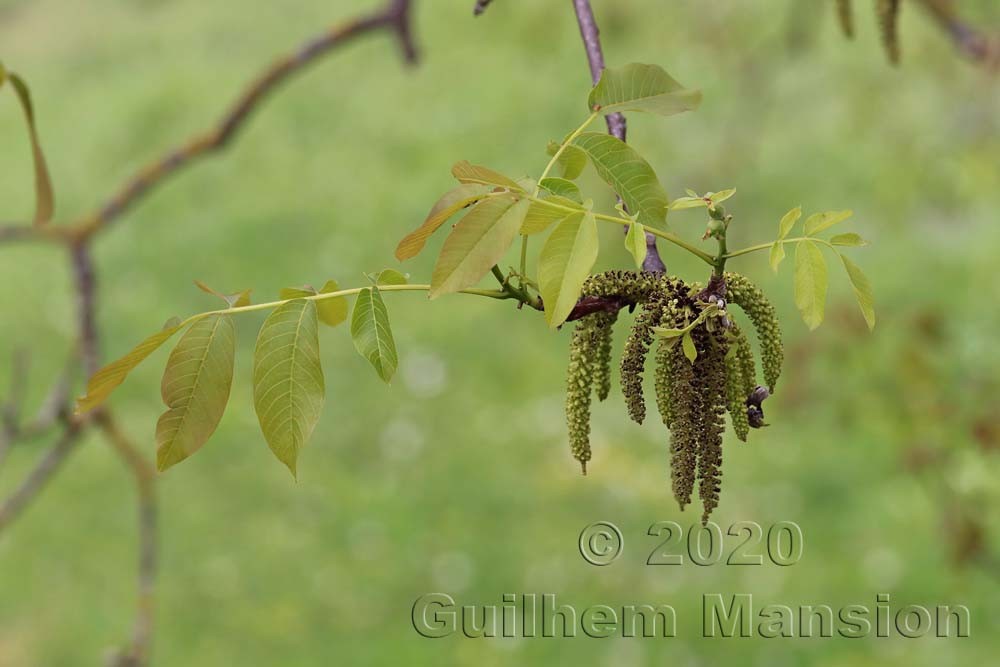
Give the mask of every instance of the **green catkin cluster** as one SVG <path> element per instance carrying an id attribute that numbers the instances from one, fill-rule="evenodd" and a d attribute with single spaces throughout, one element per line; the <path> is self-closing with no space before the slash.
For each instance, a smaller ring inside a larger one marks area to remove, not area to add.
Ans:
<path id="1" fill-rule="evenodd" d="M 898 64 L 900 60 L 900 48 L 898 36 L 898 25 L 901 0 L 876 0 L 876 7 L 882 39 L 890 61 L 894 64 Z"/>
<path id="2" fill-rule="evenodd" d="M 773 387 L 779 376 L 783 354 L 779 329 L 774 310 L 760 290 L 742 275 L 727 273 L 723 282 L 714 278 L 707 289 L 696 283 L 688 285 L 676 278 L 647 273 L 612 271 L 588 278 L 583 287 L 581 306 L 590 298 L 595 311 L 578 320 L 572 336 L 567 385 L 566 412 L 572 453 L 585 471 L 591 456 L 589 419 L 593 392 L 603 401 L 609 392 L 612 331 L 619 308 L 640 306 L 621 358 L 621 386 L 630 417 L 641 424 L 646 414 L 642 383 L 645 362 L 654 338 L 654 327 L 687 330 L 697 352 L 693 362 L 688 359 L 680 336 L 658 338 L 655 354 L 656 407 L 670 432 L 670 464 L 673 493 L 681 509 L 690 504 L 696 486 L 703 505 L 703 523 L 718 504 L 721 490 L 723 432 L 728 411 L 737 437 L 745 442 L 751 426 L 746 402 L 756 388 L 756 364 L 748 338 L 725 311 L 699 321 L 704 308 L 721 296 L 744 309 L 758 333 L 765 381 Z"/>
<path id="3" fill-rule="evenodd" d="M 853 39 L 854 35 L 853 9 L 851 4 L 851 0 L 836 0 L 836 4 L 838 19 L 842 30 L 846 38 Z"/>
<path id="4" fill-rule="evenodd" d="M 582 471 L 586 475 L 586 466 L 591 457 L 590 436 L 590 417 L 591 391 L 593 383 L 594 335 L 595 317 L 588 317 L 580 320 L 574 330 L 570 345 L 570 354 L 567 375 L 566 414 L 570 445 L 572 454 L 581 464 Z"/>
<path id="5" fill-rule="evenodd" d="M 780 373 L 784 355 L 780 327 L 775 310 L 759 288 L 742 275 L 733 273 L 725 273 L 728 302 L 739 306 L 749 317 L 756 330 L 761 350 L 761 358 L 765 383 L 773 394 Z"/>
<path id="6" fill-rule="evenodd" d="M 662 300 L 658 298 L 650 298 L 636 317 L 632 328 L 623 350 L 621 361 L 621 388 L 630 418 L 638 424 L 643 424 L 646 411 L 643 389 L 643 375 L 647 353 L 653 338 L 653 327 L 659 325 L 663 309 Z"/>

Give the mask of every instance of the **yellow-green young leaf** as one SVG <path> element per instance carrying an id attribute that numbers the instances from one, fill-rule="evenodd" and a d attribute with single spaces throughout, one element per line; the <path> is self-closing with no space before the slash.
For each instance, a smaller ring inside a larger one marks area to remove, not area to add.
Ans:
<path id="1" fill-rule="evenodd" d="M 535 234 L 545 230 L 551 224 L 558 222 L 575 213 L 584 210 L 580 203 L 553 194 L 544 200 L 556 204 L 561 208 L 548 205 L 542 202 L 531 202 L 519 233 L 526 235 Z M 574 210 L 565 210 L 569 208 Z"/>
<path id="2" fill-rule="evenodd" d="M 645 229 L 639 222 L 633 222 L 629 227 L 625 239 L 625 244 L 627 249 L 633 257 L 637 267 L 641 270 L 646 257 L 648 248 L 646 242 Z"/>
<path id="3" fill-rule="evenodd" d="M 521 228 L 531 201 L 527 199 L 515 200 L 514 196 L 497 196 L 478 203 L 455 227 L 446 240 L 433 270 L 429 295 L 431 299 L 475 285 L 502 258 Z"/>
<path id="4" fill-rule="evenodd" d="M 842 211 L 832 211 L 814 214 L 808 217 L 804 225 L 805 234 L 811 236 L 819 233 L 849 218 L 853 215 L 853 211 L 848 210 Z"/>
<path id="5" fill-rule="evenodd" d="M 769 255 L 769 262 L 772 269 L 776 274 L 780 264 L 782 262 L 786 255 L 783 241 L 777 240 L 772 244 Z"/>
<path id="6" fill-rule="evenodd" d="M 181 328 L 180 322 L 174 318 L 166 323 L 162 330 L 146 338 L 132 349 L 129 353 L 98 370 L 88 381 L 86 395 L 77 400 L 76 410 L 77 414 L 83 414 L 102 404 L 107 398 L 126 378 L 129 373 Z"/>
<path id="7" fill-rule="evenodd" d="M 847 233 L 836 235 L 830 238 L 830 243 L 834 245 L 859 247 L 868 245 L 868 242 L 859 235 L 855 233 Z"/>
<path id="8" fill-rule="evenodd" d="M 708 202 L 703 197 L 695 196 L 677 198 L 669 204 L 669 210 L 682 210 L 701 207 L 708 207 Z"/>
<path id="9" fill-rule="evenodd" d="M 574 180 L 579 177 L 586 165 L 587 158 L 584 152 L 572 145 L 568 145 L 562 152 L 556 162 L 559 171 L 563 177 L 570 180 Z M 550 156 L 556 155 L 560 148 L 560 144 L 551 140 L 547 147 L 547 151 Z"/>
<path id="10" fill-rule="evenodd" d="M 328 326 L 336 326 L 343 322 L 347 319 L 348 311 L 348 301 L 346 297 L 342 296 L 318 300 L 316 302 L 319 320 Z M 339 290 L 339 284 L 333 279 L 327 281 L 320 290 L 320 293 L 327 294 L 335 292 Z"/>
<path id="11" fill-rule="evenodd" d="M 793 228 L 796 222 L 801 218 L 802 212 L 801 205 L 789 211 L 783 216 L 779 222 L 778 241 L 786 238 Z"/>
<path id="12" fill-rule="evenodd" d="M 359 293 L 354 308 L 351 325 L 351 333 L 354 344 L 359 354 L 370 362 L 381 379 L 389 384 L 398 364 L 398 358 L 392 334 L 387 310 L 380 292 L 377 288 L 366 288 Z"/>
<path id="13" fill-rule="evenodd" d="M 734 196 L 736 192 L 735 188 L 708 194 L 709 198 L 713 204 L 717 204 L 725 201 Z"/>
<path id="14" fill-rule="evenodd" d="M 258 335 L 253 362 L 253 382 L 254 406 L 264 436 L 273 453 L 295 476 L 298 454 L 311 435 L 318 420 L 325 395 L 325 386 L 319 351 L 317 310 L 314 302 L 304 299 L 296 299 L 277 307 L 264 322 Z"/>
<path id="15" fill-rule="evenodd" d="M 596 220 L 590 211 L 583 213 L 575 213 L 558 224 L 546 241 L 539 256 L 538 273 L 539 287 L 544 306 L 546 321 L 553 328 L 560 326 L 566 319 L 578 300 L 582 286 L 597 258 L 599 245 Z"/>
<path id="16" fill-rule="evenodd" d="M 156 429 L 157 453 L 157 469 L 163 471 L 185 459 L 201 448 L 215 430 L 222 417 L 229 398 L 233 376 L 235 349 L 235 329 L 231 315 L 218 314 L 209 316 L 192 325 L 181 338 L 169 357 L 161 384 L 161 395 L 168 410 L 160 416 Z"/>
<path id="17" fill-rule="evenodd" d="M 348 302 L 346 297 L 340 296 L 314 301 L 320 321 L 331 327 L 336 326 L 346 320 L 348 312 Z M 314 296 L 320 293 L 325 294 L 339 291 L 338 283 L 334 280 L 328 280 L 319 291 L 309 285 L 296 288 L 282 288 L 279 293 L 280 300 L 289 300 Z"/>
<path id="18" fill-rule="evenodd" d="M 408 284 L 408 275 L 402 273 L 394 269 L 385 269 L 372 276 L 377 286 L 394 285 L 403 285 Z"/>
<path id="19" fill-rule="evenodd" d="M 283 288 L 279 290 L 279 298 L 282 300 L 292 300 L 316 295 L 317 291 L 311 285 L 305 285 L 301 287 Z"/>
<path id="20" fill-rule="evenodd" d="M 680 337 L 687 332 L 685 329 L 678 329 L 658 327 L 652 327 L 652 331 L 661 338 L 666 339 L 675 339 Z"/>
<path id="21" fill-rule="evenodd" d="M 874 298 L 872 289 L 868 279 L 861 269 L 844 255 L 840 254 L 841 259 L 851 282 L 858 304 L 869 329 L 874 330 L 876 319 L 874 308 Z"/>
<path id="22" fill-rule="evenodd" d="M 808 327 L 812 330 L 819 326 L 824 317 L 828 280 L 826 262 L 819 247 L 811 241 L 803 241 L 797 244 L 795 255 L 795 264 L 794 287 L 795 303 Z"/>
<path id="23" fill-rule="evenodd" d="M 45 224 L 51 220 L 54 208 L 54 200 L 52 184 L 44 155 L 37 132 L 33 107 L 30 92 L 28 87 L 21 77 L 11 72 L 5 70 L 5 77 L 11 84 L 22 108 L 26 122 L 33 155 L 36 202 L 34 221 L 36 225 Z"/>
<path id="24" fill-rule="evenodd" d="M 467 183 L 458 186 L 441 197 L 434 205 L 422 225 L 402 239 L 396 248 L 395 255 L 401 261 L 414 257 L 422 250 L 427 240 L 443 223 L 460 210 L 484 198 L 492 190 L 491 186 L 475 183 Z"/>
<path id="25" fill-rule="evenodd" d="M 615 191 L 621 198 L 629 211 L 636 215 L 639 222 L 648 227 L 663 228 L 666 219 L 668 203 L 667 195 L 652 168 L 632 147 L 610 135 L 598 133 L 582 133 L 573 142 L 586 152 L 598 173 Z"/>
<path id="26" fill-rule="evenodd" d="M 683 333 L 682 342 L 682 348 L 686 358 L 692 363 L 696 361 L 698 354 L 697 350 L 690 332 Z"/>
<path id="27" fill-rule="evenodd" d="M 466 161 L 461 161 L 452 166 L 452 174 L 460 183 L 476 183 L 506 188 L 515 191 L 522 191 L 521 186 L 514 180 L 489 168 L 471 164 Z"/>
<path id="28" fill-rule="evenodd" d="M 240 307 L 250 305 L 251 301 L 250 296 L 252 290 L 247 289 L 231 294 L 225 294 L 217 291 L 200 281 L 195 281 L 195 285 L 202 291 L 217 297 L 226 302 L 230 308 Z"/>
<path id="29" fill-rule="evenodd" d="M 582 197 L 578 186 L 572 181 L 567 179 L 554 177 L 548 177 L 541 180 L 539 185 L 552 194 L 566 198 L 576 202 L 582 203 Z"/>
<path id="30" fill-rule="evenodd" d="M 700 91 L 687 90 L 659 66 L 633 63 L 620 68 L 609 68 L 604 70 L 598 83 L 591 91 L 588 101 L 590 109 L 607 114 L 631 111 L 647 112 L 667 116 L 695 109 L 700 105 L 702 95 Z"/>

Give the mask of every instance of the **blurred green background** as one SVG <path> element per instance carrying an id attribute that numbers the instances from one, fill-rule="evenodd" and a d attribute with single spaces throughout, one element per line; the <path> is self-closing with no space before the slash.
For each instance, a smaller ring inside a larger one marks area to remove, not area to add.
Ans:
<path id="1" fill-rule="evenodd" d="M 732 247 L 769 240 L 786 209 L 855 209 L 851 227 L 874 242 L 853 255 L 874 281 L 880 324 L 869 336 L 836 264 L 827 323 L 810 335 L 793 308 L 789 262 L 773 277 L 764 252 L 731 263 L 761 283 L 784 316 L 788 360 L 778 394 L 765 405 L 772 426 L 744 445 L 727 438 L 724 489 L 716 523 L 796 521 L 804 530 L 805 555 L 792 567 L 650 567 L 644 561 L 659 541 L 645 533 L 657 519 L 694 523 L 700 510 L 679 513 L 669 491 L 665 431 L 653 420 L 634 426 L 616 395 L 595 410 L 592 473 L 583 479 L 567 451 L 561 401 L 569 331 L 550 333 L 539 315 L 483 299 L 387 295 L 401 358 L 401 371 L 388 389 L 354 351 L 345 326 L 322 334 L 328 402 L 295 482 L 267 450 L 251 407 L 250 350 L 261 317 L 243 316 L 234 393 L 222 425 L 203 452 L 160 478 L 162 541 L 154 664 L 187 666 L 360 664 L 841 665 L 989 665 L 1000 648 L 1000 456 L 997 252 L 1000 248 L 1000 80 L 957 57 L 946 37 L 915 7 L 904 3 L 902 68 L 885 63 L 868 6 L 860 6 L 856 41 L 841 38 L 829 3 L 792 2 L 595 2 L 609 63 L 655 62 L 706 96 L 699 112 L 668 119 L 630 117 L 629 134 L 673 194 L 737 187 Z M 471 0 L 415 3 L 422 63 L 406 69 L 388 35 L 371 36 L 329 56 L 267 102 L 226 155 L 192 168 L 144 201 L 97 242 L 104 357 L 118 356 L 169 317 L 216 306 L 192 280 L 229 290 L 253 287 L 262 301 L 285 285 L 362 282 L 362 272 L 397 265 L 391 251 L 450 183 L 449 165 L 462 158 L 515 174 L 539 174 L 547 140 L 560 137 L 582 119 L 590 80 L 569 2 L 499 3 L 473 21 Z M 63 220 L 90 208 L 136 167 L 211 122 L 259 68 L 326 26 L 375 3 L 158 0 L 0 1 L 0 57 L 30 80 Z M 82 445 L 37 503 L 0 538 L 0 666 L 96 665 L 130 633 L 134 593 L 135 511 L 132 481 L 104 442 L 93 437 Z M 499 604 L 503 592 L 553 593 L 574 606 L 670 603 L 680 617 L 677 639 L 422 640 L 409 624 L 413 600 L 433 590 L 450 593 L 462 604 Z M 890 593 L 894 604 L 966 604 L 973 614 L 971 639 L 702 639 L 700 601 L 704 593 L 753 593 L 760 604 L 875 604 L 876 593 Z M 33 353 L 28 405 L 36 405 L 64 362 L 73 338 L 73 302 L 62 250 L 10 244 L 0 249 L 0 387 L 7 386 L 10 350 L 26 345 Z M 0 96 L 0 219 L 28 218 L 31 205 L 29 151 L 13 96 Z M 158 353 L 114 396 L 113 405 L 151 455 L 165 352 Z M 590 567 L 576 551 L 579 531 L 596 520 L 615 521 L 626 537 L 624 556 L 607 568 Z M 49 442 L 21 444 L 0 474 L 0 492 L 12 490 Z M 671 272 L 701 280 L 705 268 L 664 247 Z M 629 264 L 618 230 L 607 229 L 605 267 Z M 970 18 L 1000 28 L 994 2 L 961 2 Z M 699 213 L 672 215 L 674 229 L 694 240 L 704 229 Z M 430 273 L 432 251 L 405 266 L 422 283 Z"/>

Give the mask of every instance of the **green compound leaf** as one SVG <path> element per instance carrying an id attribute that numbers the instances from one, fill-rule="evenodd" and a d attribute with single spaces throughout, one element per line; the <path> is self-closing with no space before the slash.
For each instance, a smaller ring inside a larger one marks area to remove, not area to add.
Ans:
<path id="1" fill-rule="evenodd" d="M 585 210 L 579 202 L 553 195 L 546 198 L 545 201 L 554 203 L 563 208 L 557 208 L 541 202 L 532 202 L 525 217 L 520 230 L 520 234 L 531 235 L 544 231 L 549 225 L 560 221 L 573 214 Z"/>
<path id="2" fill-rule="evenodd" d="M 253 362 L 253 382 L 254 406 L 264 436 L 273 453 L 295 476 L 298 455 L 312 433 L 318 421 L 325 394 L 325 386 L 319 351 L 317 310 L 314 302 L 304 299 L 296 299 L 277 307 L 264 322 L 258 335 Z"/>
<path id="3" fill-rule="evenodd" d="M 629 226 L 625 239 L 625 245 L 627 249 L 633 257 L 637 267 L 641 270 L 647 254 L 648 248 L 646 242 L 645 229 L 639 222 L 633 222 Z"/>
<path id="4" fill-rule="evenodd" d="M 531 201 L 527 199 L 516 200 L 512 195 L 492 197 L 477 204 L 455 227 L 445 242 L 432 274 L 429 296 L 432 299 L 473 286 L 502 258 L 521 228 Z"/>
<path id="5" fill-rule="evenodd" d="M 401 261 L 414 257 L 422 250 L 427 240 L 443 223 L 460 210 L 486 197 L 492 187 L 478 183 L 468 183 L 457 186 L 441 197 L 434 205 L 422 225 L 402 239 L 396 248 L 395 256 Z"/>
<path id="6" fill-rule="evenodd" d="M 157 469 L 163 471 L 189 457 L 202 447 L 215 430 L 224 413 L 232 385 L 235 353 L 235 329 L 231 315 L 218 314 L 209 316 L 192 325 L 181 338 L 169 357 L 161 384 L 161 395 L 168 409 L 159 418 L 156 429 L 157 453 Z"/>
<path id="7" fill-rule="evenodd" d="M 801 206 L 791 210 L 784 215 L 779 222 L 778 241 L 786 238 L 793 228 L 796 222 L 801 218 L 802 212 Z"/>
<path id="8" fill-rule="evenodd" d="M 177 318 L 173 318 L 167 322 L 162 330 L 146 338 L 124 356 L 98 370 L 88 381 L 86 394 L 77 400 L 76 413 L 83 414 L 102 404 L 107 398 L 126 378 L 131 371 L 155 351 L 181 328 L 181 323 Z"/>
<path id="9" fill-rule="evenodd" d="M 813 241 L 802 241 L 797 245 L 795 256 L 794 291 L 796 305 L 808 327 L 812 330 L 819 326 L 823 320 L 828 283 L 828 276 L 826 262 L 819 247 Z"/>
<path id="10" fill-rule="evenodd" d="M 577 302 L 583 285 L 598 256 L 599 243 L 596 220 L 590 211 L 583 213 L 575 213 L 560 222 L 546 241 L 539 256 L 538 275 L 539 287 L 544 306 L 546 322 L 553 329 L 563 324 Z"/>
<path id="11" fill-rule="evenodd" d="M 849 277 L 859 306 L 869 330 L 873 330 L 876 322 L 874 307 L 874 297 L 870 282 L 862 270 L 842 253 L 838 253 Z"/>
<path id="12" fill-rule="evenodd" d="M 605 115 L 620 112 L 637 111 L 669 116 L 695 109 L 699 106 L 702 98 L 701 92 L 696 90 L 687 90 L 659 66 L 633 63 L 620 68 L 608 68 L 603 71 L 600 79 L 589 95 L 588 103 L 591 110 L 598 110 Z"/>
<path id="13" fill-rule="evenodd" d="M 482 184 L 504 188 L 514 191 L 523 191 L 522 187 L 514 180 L 487 167 L 473 165 L 466 161 L 460 161 L 452 167 L 452 175 L 462 183 Z"/>
<path id="14" fill-rule="evenodd" d="M 33 106 L 29 88 L 23 79 L 0 65 L 0 86 L 9 81 L 20 104 L 27 125 L 29 138 L 32 150 L 36 199 L 34 225 L 42 225 L 47 223 L 51 220 L 54 209 L 54 199 L 52 183 L 45 158 L 37 131 Z"/>
<path id="15" fill-rule="evenodd" d="M 586 165 L 587 159 L 586 154 L 578 148 L 572 145 L 568 145 L 562 152 L 556 162 L 556 164 L 563 178 L 574 180 L 579 177 Z M 547 147 L 547 151 L 548 155 L 552 156 L 556 155 L 560 148 L 560 144 L 550 140 Z"/>
<path id="16" fill-rule="evenodd" d="M 583 133 L 574 140 L 575 144 L 585 151 L 599 174 L 615 191 L 622 199 L 626 206 L 645 227 L 663 228 L 667 214 L 668 197 L 651 166 L 630 146 L 612 136 L 599 133 Z"/>
<path id="17" fill-rule="evenodd" d="M 555 177 L 548 177 L 541 180 L 539 185 L 552 194 L 558 196 L 571 200 L 578 203 L 582 203 L 582 198 L 579 187 L 572 181 L 567 179 Z"/>
<path id="18" fill-rule="evenodd" d="M 359 354 L 370 362 L 381 379 L 389 384 L 398 364 L 398 357 L 393 338 L 387 310 L 380 292 L 377 288 L 366 288 L 359 293 L 354 308 L 351 325 L 351 333 L 354 344 Z"/>
<path id="19" fill-rule="evenodd" d="M 834 245 L 856 247 L 868 246 L 868 242 L 858 234 L 854 233 L 847 233 L 836 235 L 830 238 L 830 243 Z"/>
<path id="20" fill-rule="evenodd" d="M 849 218 L 853 215 L 853 211 L 849 210 L 832 211 L 814 214 L 807 219 L 804 225 L 804 231 L 807 236 L 812 236 L 821 232 Z"/>
<path id="21" fill-rule="evenodd" d="M 686 332 L 682 338 L 682 348 L 685 356 L 692 364 L 697 360 L 698 352 L 690 332 Z"/>

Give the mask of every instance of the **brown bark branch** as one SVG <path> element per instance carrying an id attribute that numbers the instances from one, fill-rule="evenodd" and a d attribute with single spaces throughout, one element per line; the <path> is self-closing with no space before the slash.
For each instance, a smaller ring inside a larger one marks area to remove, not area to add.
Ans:
<path id="1" fill-rule="evenodd" d="M 128 468 L 136 484 L 138 512 L 138 544 L 137 593 L 136 608 L 132 638 L 128 645 L 117 654 L 113 664 L 117 667 L 139 667 L 148 663 L 154 626 L 155 599 L 154 595 L 158 561 L 158 514 L 156 496 L 156 478 L 154 468 L 118 426 L 109 412 L 105 410 L 97 415 L 96 420 L 106 439 Z"/>
<path id="2" fill-rule="evenodd" d="M 600 78 L 605 66 L 598 28 L 589 0 L 572 0 L 590 69 L 592 82 L 595 86 Z M 642 266 L 644 271 L 665 273 L 666 268 L 659 254 L 655 236 L 647 232 L 646 236 L 647 254 Z M 619 113 L 606 115 L 606 121 L 609 133 L 622 141 L 626 141 L 626 122 L 624 116 Z"/>
<path id="3" fill-rule="evenodd" d="M 56 443 L 36 465 L 22 483 L 0 506 L 0 533 L 15 520 L 46 485 L 70 453 L 75 449 L 83 430 L 83 424 L 74 422 L 69 424 Z"/>
<path id="4" fill-rule="evenodd" d="M 954 0 L 919 0 L 919 3 L 936 22 L 948 33 L 959 52 L 973 61 L 983 64 L 992 69 L 1000 69 L 1000 36 L 995 35 L 989 36 L 965 21 L 959 15 Z"/>
<path id="5" fill-rule="evenodd" d="M 392 0 L 378 12 L 333 27 L 302 45 L 296 52 L 280 58 L 249 84 L 241 95 L 214 127 L 192 138 L 141 168 L 96 210 L 78 222 L 77 234 L 84 238 L 91 236 L 119 217 L 141 198 L 172 175 L 196 161 L 225 148 L 246 122 L 256 108 L 281 85 L 332 50 L 362 35 L 382 29 L 388 29 L 396 35 L 405 59 L 409 62 L 415 62 L 417 55 L 410 25 L 410 0 Z"/>

